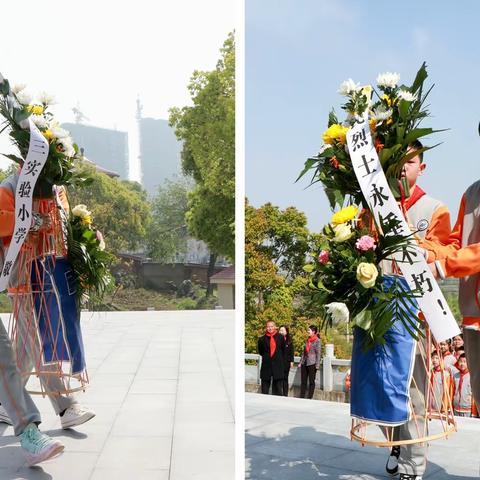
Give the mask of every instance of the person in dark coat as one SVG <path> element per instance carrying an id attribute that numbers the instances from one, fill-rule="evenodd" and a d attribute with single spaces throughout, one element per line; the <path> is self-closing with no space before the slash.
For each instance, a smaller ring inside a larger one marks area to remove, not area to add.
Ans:
<path id="1" fill-rule="evenodd" d="M 261 384 L 261 389 L 263 394 L 268 394 L 273 380 L 272 391 L 273 395 L 282 395 L 283 390 L 284 368 L 285 342 L 284 337 L 277 332 L 275 322 L 269 320 L 266 324 L 266 331 L 264 335 L 258 339 L 258 352 L 262 359 L 262 364 L 260 372 Z"/>
<path id="2" fill-rule="evenodd" d="M 312 399 L 314 395 L 316 371 L 320 368 L 321 350 L 321 342 L 317 334 L 317 326 L 311 325 L 308 330 L 309 337 L 308 337 L 300 360 L 301 374 L 301 386 L 300 397 L 305 399 L 305 395 L 307 386 L 307 378 L 309 383 L 308 390 L 308 398 Z"/>
<path id="3" fill-rule="evenodd" d="M 285 341 L 284 369 L 283 395 L 288 397 L 289 385 L 288 383 L 289 379 L 289 373 L 290 369 L 293 365 L 294 359 L 294 349 L 292 339 L 289 334 L 289 328 L 283 324 L 279 329 L 279 333 L 284 337 Z"/>

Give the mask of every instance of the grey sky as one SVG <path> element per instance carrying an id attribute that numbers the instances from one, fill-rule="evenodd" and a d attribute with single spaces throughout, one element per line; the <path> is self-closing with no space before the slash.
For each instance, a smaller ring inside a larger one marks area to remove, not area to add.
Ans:
<path id="1" fill-rule="evenodd" d="M 11 6 L 9 19 L 2 15 L 1 37 L 2 41 L 0 72 L 13 83 L 25 83 L 31 93 L 36 94 L 43 90 L 54 94 L 59 104 L 53 109 L 60 122 L 73 121 L 72 107 L 78 104 L 92 125 L 129 131 L 135 128 L 134 119 L 137 93 L 144 104 L 143 115 L 167 119 L 169 107 L 190 104 L 187 84 L 194 69 L 214 69 L 223 42 L 234 27 L 234 0 L 189 0 L 159 1 L 137 0 L 133 1 L 85 0 L 78 2 L 26 0 Z M 8 145 L 5 138 L 0 138 L 0 151 L 4 152 Z M 0 167 L 5 167 L 6 161 L 0 158 Z"/>

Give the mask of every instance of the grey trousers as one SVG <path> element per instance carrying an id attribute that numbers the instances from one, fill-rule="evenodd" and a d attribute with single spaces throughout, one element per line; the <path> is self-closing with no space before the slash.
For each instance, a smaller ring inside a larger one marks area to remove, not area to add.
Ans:
<path id="1" fill-rule="evenodd" d="M 478 410 L 480 413 L 480 331 L 464 328 L 463 331 L 463 336 L 465 349 L 465 353 L 467 358 L 467 363 L 469 367 L 472 392 Z"/>
<path id="2" fill-rule="evenodd" d="M 414 364 L 413 377 L 410 389 L 410 396 L 415 414 L 409 422 L 394 428 L 393 437 L 394 441 L 414 439 L 427 435 L 425 423 L 426 408 L 425 407 L 425 394 L 427 383 L 427 374 L 423 359 L 417 349 Z M 402 445 L 400 449 L 400 453 L 398 469 L 399 473 L 403 473 L 422 476 L 425 471 L 427 462 L 426 458 L 427 452 L 427 443 L 415 443 L 417 444 Z"/>
<path id="3" fill-rule="evenodd" d="M 20 435 L 28 424 L 33 422 L 40 423 L 41 420 L 39 412 L 25 388 L 23 379 L 17 369 L 14 351 L 10 339 L 2 321 L 0 319 L 0 402 L 7 412 L 13 424 L 15 434 Z"/>
<path id="4" fill-rule="evenodd" d="M 41 345 L 37 333 L 37 327 L 31 302 L 31 298 L 28 294 L 23 302 L 20 298 L 16 321 L 16 337 L 15 348 L 17 353 L 23 361 L 21 367 L 25 386 L 30 376 L 24 374 L 32 371 L 35 367 L 41 355 Z M 57 365 L 53 364 L 51 365 L 42 365 L 41 369 L 43 373 L 39 375 L 39 379 L 57 415 L 77 402 L 74 396 L 59 395 L 59 392 L 63 391 L 65 387 L 61 379 L 56 375 L 57 369 Z"/>

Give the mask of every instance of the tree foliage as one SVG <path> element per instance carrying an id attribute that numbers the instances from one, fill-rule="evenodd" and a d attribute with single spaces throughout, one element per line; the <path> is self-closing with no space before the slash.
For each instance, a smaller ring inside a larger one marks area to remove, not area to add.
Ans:
<path id="1" fill-rule="evenodd" d="M 306 258 L 311 251 L 315 251 L 319 236 L 308 231 L 306 215 L 291 206 L 283 210 L 269 203 L 257 208 L 246 203 L 245 211 L 245 339 L 247 352 L 256 352 L 258 336 L 263 334 L 267 320 L 274 320 L 278 327 L 283 324 L 288 326 L 293 339 L 296 355 L 300 355 L 306 340 L 308 326 L 313 324 L 320 328 L 321 320 L 317 311 L 309 308 L 306 295 L 308 280 L 303 268 Z M 336 355 L 342 358 L 348 358 L 351 350 L 341 334 L 331 328 L 327 333 L 321 332 L 322 343 L 334 342 Z"/>
<path id="2" fill-rule="evenodd" d="M 84 164 L 78 167 L 85 176 L 90 176 L 91 180 L 86 186 L 69 189 L 69 198 L 72 207 L 78 204 L 85 204 L 92 212 L 95 224 L 103 233 L 108 250 L 115 254 L 121 251 L 133 251 L 143 247 L 147 230 L 151 217 L 151 213 L 146 191 L 137 183 L 109 177 L 105 174 L 98 172 L 90 165 Z"/>
<path id="3" fill-rule="evenodd" d="M 188 234 L 186 224 L 186 214 L 188 207 L 188 193 L 191 188 L 190 182 L 184 177 L 179 177 L 174 179 L 167 179 L 163 184 L 158 187 L 157 193 L 151 202 L 152 214 L 152 220 L 148 229 L 147 240 L 147 251 L 149 256 L 154 260 L 166 263 L 175 261 L 178 254 L 185 254 L 187 250 L 187 246 Z"/>
<path id="4" fill-rule="evenodd" d="M 193 236 L 204 241 L 212 252 L 234 258 L 235 172 L 235 46 L 234 35 L 230 33 L 221 50 L 221 57 L 213 71 L 195 71 L 188 86 L 193 105 L 170 109 L 170 125 L 174 127 L 177 138 L 184 142 L 181 155 L 183 172 L 195 180 L 196 185 L 189 196 L 187 220 L 188 228 Z"/>

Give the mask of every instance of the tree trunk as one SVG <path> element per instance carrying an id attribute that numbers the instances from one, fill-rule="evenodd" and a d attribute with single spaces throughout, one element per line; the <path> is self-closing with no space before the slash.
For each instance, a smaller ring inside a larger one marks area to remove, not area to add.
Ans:
<path id="1" fill-rule="evenodd" d="M 208 269 L 207 274 L 207 287 L 206 296 L 208 297 L 212 295 L 213 291 L 213 284 L 210 283 L 210 279 L 212 275 L 213 277 L 215 265 L 217 257 L 217 254 L 211 253 L 210 256 Z"/>

